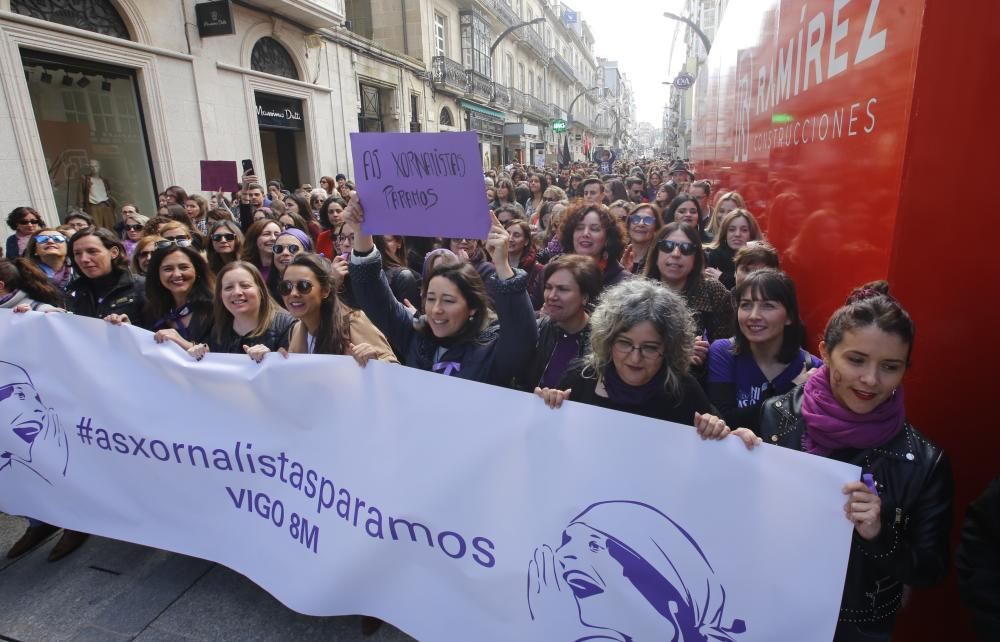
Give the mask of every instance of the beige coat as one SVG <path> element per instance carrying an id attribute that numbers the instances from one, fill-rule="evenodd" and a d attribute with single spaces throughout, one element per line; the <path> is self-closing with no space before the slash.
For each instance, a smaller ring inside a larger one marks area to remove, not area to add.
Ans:
<path id="1" fill-rule="evenodd" d="M 341 306 L 345 312 L 342 318 L 343 327 L 348 328 L 348 334 L 350 342 L 355 345 L 366 343 L 372 346 L 376 351 L 378 360 L 393 363 L 399 363 L 388 341 L 381 331 L 372 323 L 361 310 L 353 310 L 346 306 Z M 289 345 L 289 353 L 308 353 L 305 325 L 300 321 L 293 326 L 290 336 Z"/>

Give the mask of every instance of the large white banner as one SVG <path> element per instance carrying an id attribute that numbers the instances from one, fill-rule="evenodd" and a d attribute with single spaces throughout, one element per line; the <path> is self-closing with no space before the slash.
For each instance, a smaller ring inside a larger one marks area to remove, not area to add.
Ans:
<path id="1" fill-rule="evenodd" d="M 211 355 L 196 363 L 173 344 L 156 345 L 149 332 L 68 315 L 0 313 L 0 510 L 92 533 L 213 560 L 241 572 L 295 611 L 315 615 L 370 613 L 423 640 L 565 640 L 830 640 L 835 626 L 851 539 L 851 524 L 844 518 L 842 485 L 860 477 L 858 468 L 768 445 L 749 451 L 736 438 L 703 443 L 693 429 L 572 403 L 553 411 L 531 395 L 377 362 L 363 369 L 346 357 L 269 355 L 260 366 L 243 355 Z"/>

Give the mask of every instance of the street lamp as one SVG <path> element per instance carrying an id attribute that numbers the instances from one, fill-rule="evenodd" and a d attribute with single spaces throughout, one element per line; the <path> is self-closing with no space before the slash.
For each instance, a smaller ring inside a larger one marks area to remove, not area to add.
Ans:
<path id="1" fill-rule="evenodd" d="M 594 86 L 583 91 L 578 94 L 571 102 L 567 110 L 567 122 L 568 124 L 572 123 L 572 112 L 573 108 L 578 100 L 583 96 L 589 92 L 601 88 L 598 86 Z"/>
<path id="2" fill-rule="evenodd" d="M 697 24 L 688 18 L 664 11 L 664 16 L 669 19 L 679 21 L 685 24 L 690 28 L 698 35 L 704 46 L 707 54 L 710 53 L 711 45 L 711 41 L 707 35 L 703 32 Z"/>
<path id="3" fill-rule="evenodd" d="M 543 16 L 529 21 L 518 23 L 508 28 L 497 37 L 490 49 L 490 59 L 492 60 L 495 50 L 503 39 L 512 32 L 520 28 L 540 23 L 545 21 L 545 17 Z"/>

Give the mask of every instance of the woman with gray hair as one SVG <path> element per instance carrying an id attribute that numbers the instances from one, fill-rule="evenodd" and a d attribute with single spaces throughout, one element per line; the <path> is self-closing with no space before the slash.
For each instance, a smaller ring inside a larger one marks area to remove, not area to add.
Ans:
<path id="1" fill-rule="evenodd" d="M 688 371 L 693 349 L 694 324 L 684 300 L 661 284 L 647 279 L 637 278 L 624 281 L 604 291 L 600 302 L 591 317 L 590 353 L 565 375 L 558 388 L 536 388 L 534 392 L 553 408 L 559 408 L 565 399 L 662 420 L 695 426 L 703 438 L 720 439 L 733 432 L 751 446 L 759 440 L 747 429 L 731 431 L 716 413 L 700 386 Z"/>

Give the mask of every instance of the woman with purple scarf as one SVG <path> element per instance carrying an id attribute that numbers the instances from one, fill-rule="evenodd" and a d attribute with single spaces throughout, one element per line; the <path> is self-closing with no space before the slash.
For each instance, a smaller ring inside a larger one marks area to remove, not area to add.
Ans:
<path id="1" fill-rule="evenodd" d="M 902 380 L 910 362 L 915 330 L 911 317 L 889 294 L 883 281 L 855 291 L 829 321 L 819 348 L 825 363 L 801 386 L 764 404 L 759 435 L 766 442 L 861 466 L 863 478 L 844 487 L 846 517 L 854 523 L 853 540 L 835 642 L 889 641 L 897 612 L 910 588 L 928 586 L 941 580 L 946 574 L 953 495 L 951 468 L 944 453 L 906 421 Z"/>

